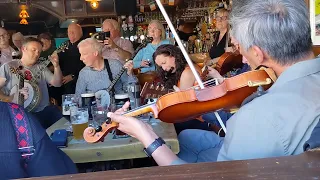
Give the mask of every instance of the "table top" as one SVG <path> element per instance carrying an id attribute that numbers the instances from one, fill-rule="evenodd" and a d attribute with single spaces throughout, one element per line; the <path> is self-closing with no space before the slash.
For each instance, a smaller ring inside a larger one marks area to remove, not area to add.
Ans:
<path id="1" fill-rule="evenodd" d="M 121 179 L 126 180 L 131 179 L 140 180 L 144 179 L 149 180 L 161 179 L 165 180 L 190 179 L 213 179 L 232 180 L 265 179 L 291 179 L 289 180 L 298 179 L 320 179 L 320 151 L 308 152 L 295 156 L 291 156 L 270 158 L 249 160 L 233 161 L 206 163 L 198 163 L 172 166 L 154 167 L 120 170 L 116 170 L 100 172 L 70 175 L 46 177 L 41 177 L 38 179 L 49 180 L 57 180 L 72 179 L 76 180 L 93 179 L 97 180 L 100 179 L 115 179 L 119 180 Z"/>
<path id="2" fill-rule="evenodd" d="M 92 144 L 85 142 L 84 140 L 80 141 L 75 140 L 71 137 L 68 138 L 68 147 L 60 149 L 63 151 L 76 163 L 81 163 L 101 161 L 105 161 L 118 160 L 140 158 L 146 157 L 146 155 L 143 151 L 143 145 L 136 139 L 132 137 L 122 138 L 115 139 L 113 134 L 109 133 L 105 138 L 104 142 L 100 142 Z M 150 124 L 156 133 L 165 140 L 167 145 L 169 145 L 174 153 L 179 153 L 179 144 L 176 132 L 173 124 L 165 123 L 155 119 L 151 119 Z M 57 129 L 67 129 L 70 125 L 69 120 L 62 118 L 46 130 L 49 136 Z"/>

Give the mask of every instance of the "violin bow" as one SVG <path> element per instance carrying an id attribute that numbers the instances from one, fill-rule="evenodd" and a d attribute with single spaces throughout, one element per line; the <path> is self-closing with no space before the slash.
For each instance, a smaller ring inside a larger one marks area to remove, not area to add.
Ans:
<path id="1" fill-rule="evenodd" d="M 173 34 L 176 41 L 186 60 L 192 71 L 193 75 L 194 75 L 197 82 L 201 89 L 204 89 L 204 87 L 203 83 L 194 66 L 193 63 L 190 58 L 182 43 L 180 38 L 177 33 L 168 15 L 161 2 L 161 0 L 155 0 L 160 10 L 168 25 L 170 29 Z"/>

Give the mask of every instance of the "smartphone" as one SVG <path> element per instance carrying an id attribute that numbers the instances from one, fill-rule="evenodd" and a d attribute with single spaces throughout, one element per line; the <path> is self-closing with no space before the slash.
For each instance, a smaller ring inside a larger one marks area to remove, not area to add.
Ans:
<path id="1" fill-rule="evenodd" d="M 110 31 L 106 31 L 108 32 L 99 32 L 97 36 L 96 37 L 97 41 L 98 40 L 104 41 L 107 37 L 110 38 Z"/>
<path id="2" fill-rule="evenodd" d="M 108 32 L 104 32 L 105 39 L 106 37 L 110 38 L 110 31 L 106 31 Z"/>

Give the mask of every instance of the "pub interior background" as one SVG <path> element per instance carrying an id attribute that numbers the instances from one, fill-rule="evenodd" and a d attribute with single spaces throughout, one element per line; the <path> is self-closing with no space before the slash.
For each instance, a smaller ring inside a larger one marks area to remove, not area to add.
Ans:
<path id="1" fill-rule="evenodd" d="M 68 40 L 67 29 L 70 23 L 77 23 L 81 25 L 84 37 L 90 37 L 102 31 L 101 27 L 104 20 L 109 18 L 117 20 L 121 28 L 121 38 L 128 39 L 131 41 L 135 49 L 139 46 L 146 37 L 148 24 L 152 20 L 158 20 L 164 25 L 166 39 L 175 45 L 175 40 L 163 16 L 154 0 L 71 0 L 5 0 L 0 2 L 0 16 L 1 26 L 7 30 L 10 35 L 20 31 L 25 37 L 37 37 L 40 33 L 49 32 L 52 36 L 56 47 Z M 215 32 L 215 17 L 217 8 L 226 7 L 230 5 L 230 1 L 212 0 L 161 0 L 174 26 L 178 29 L 178 23 L 184 21 L 184 32 L 190 34 L 194 34 L 199 43 L 201 40 L 201 46 L 194 43 L 190 44 L 186 41 L 182 42 L 190 54 L 207 54 L 210 47 L 213 41 Z M 104 169 L 119 169 L 133 167 L 151 166 L 156 165 L 152 159 L 140 158 L 133 160 L 122 160 L 111 163 L 81 163 L 77 163 L 80 172 L 103 170 Z M 196 55 L 193 60 L 197 61 Z"/>
<path id="2" fill-rule="evenodd" d="M 146 39 L 148 23 L 152 20 L 158 20 L 164 25 L 166 38 L 172 45 L 176 43 L 172 33 L 169 28 L 168 25 L 154 0 L 0 0 L 0 19 L 1 25 L 9 32 L 10 36 L 16 32 L 20 32 L 26 37 L 30 36 L 37 37 L 40 33 L 49 32 L 52 36 L 56 47 L 68 39 L 67 30 L 69 24 L 74 23 L 80 24 L 82 28 L 84 37 L 91 37 L 102 31 L 101 26 L 104 20 L 110 18 L 117 20 L 121 29 L 121 37 L 131 41 L 135 49 Z M 179 22 L 185 21 L 183 32 L 194 35 L 196 40 L 193 42 L 183 41 L 183 44 L 194 62 L 199 63 L 203 62 L 203 56 L 207 56 L 216 34 L 215 21 L 217 10 L 222 7 L 229 8 L 232 4 L 232 0 L 161 0 L 175 28 L 178 28 Z M 157 165 L 152 158 L 140 157 L 139 158 L 120 160 L 102 161 L 95 160 L 94 162 L 80 161 L 76 164 L 80 172 L 88 172 L 108 170 L 145 167 Z M 320 52 L 320 47 L 314 46 L 314 51 L 317 56 Z M 93 155 L 98 157 L 102 156 L 96 149 Z M 25 18 L 21 13 L 24 9 L 28 14 Z M 66 151 L 66 154 L 70 153 L 72 149 Z M 78 154 L 76 158 L 82 155 Z M 126 143 L 124 139 L 122 143 Z M 308 5 L 308 0 L 305 1 Z M 100 148 L 96 145 L 95 148 Z M 81 151 L 76 152 L 81 154 Z"/>

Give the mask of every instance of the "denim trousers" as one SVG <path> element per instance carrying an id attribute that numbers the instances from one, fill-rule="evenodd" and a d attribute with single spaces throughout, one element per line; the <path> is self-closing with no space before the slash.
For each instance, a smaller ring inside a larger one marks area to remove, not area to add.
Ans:
<path id="1" fill-rule="evenodd" d="M 215 162 L 217 161 L 217 157 L 221 147 L 224 139 L 220 137 L 215 133 L 211 131 L 200 130 L 196 129 L 189 129 L 181 132 L 178 137 L 179 142 L 180 146 L 180 151 L 178 155 L 179 158 L 189 163 L 206 162 Z"/>
<path id="2" fill-rule="evenodd" d="M 221 127 L 221 126 L 216 117 L 214 113 L 212 112 L 202 115 L 203 120 L 213 125 L 215 125 L 219 127 Z M 217 111 L 217 112 L 221 118 L 221 119 L 225 126 L 226 126 L 226 121 L 234 114 L 232 114 L 229 112 L 221 110 L 222 111 Z"/>

